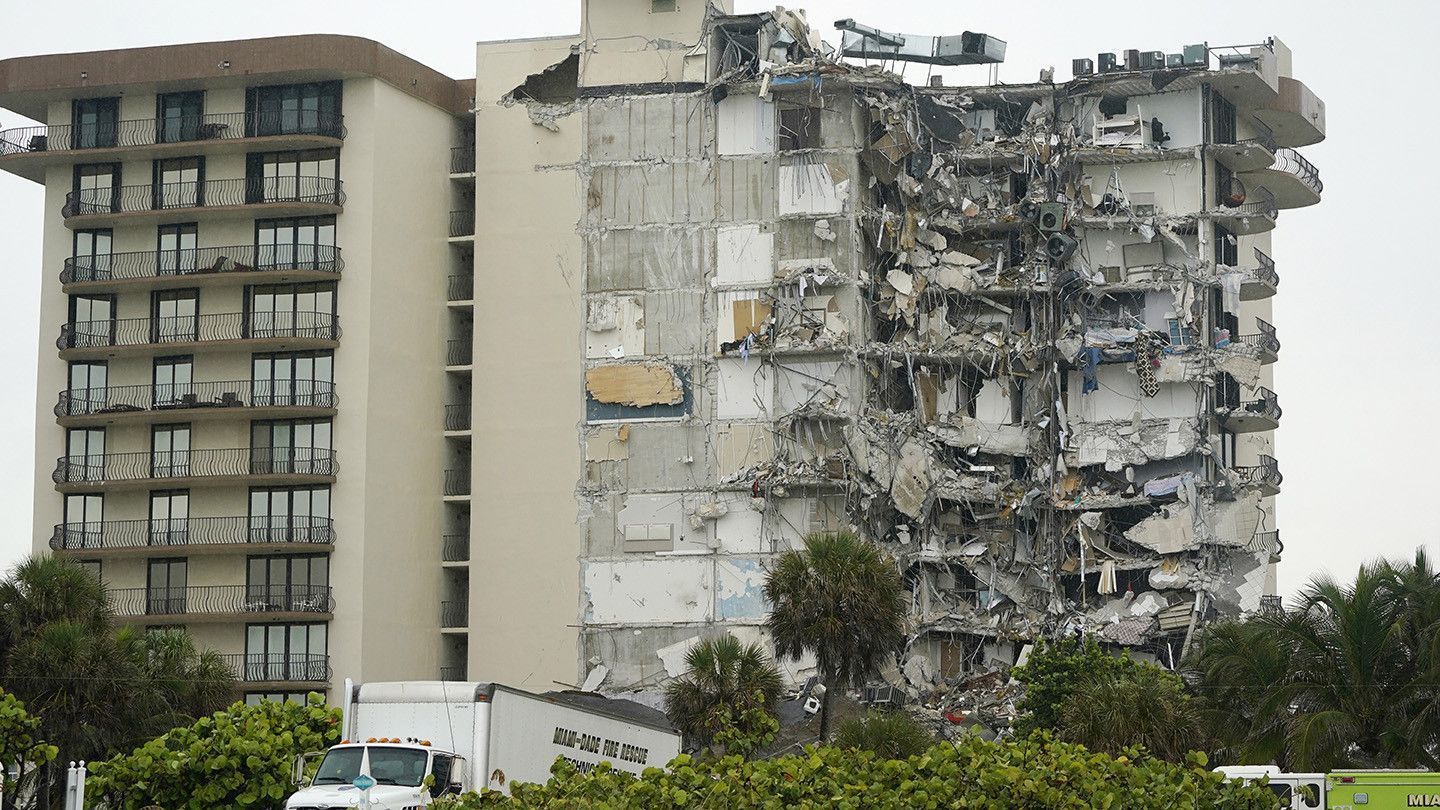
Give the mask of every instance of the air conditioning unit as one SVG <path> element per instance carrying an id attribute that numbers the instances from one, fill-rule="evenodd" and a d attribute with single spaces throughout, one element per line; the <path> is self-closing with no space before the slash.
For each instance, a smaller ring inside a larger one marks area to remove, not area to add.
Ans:
<path id="1" fill-rule="evenodd" d="M 1183 54 L 1168 54 L 1165 58 L 1165 66 L 1168 68 L 1177 68 L 1183 66 Z"/>
<path id="2" fill-rule="evenodd" d="M 1093 60 L 1086 58 L 1072 59 L 1072 75 L 1076 77 L 1085 76 L 1093 74 L 1095 70 L 1095 64 Z"/>
<path id="3" fill-rule="evenodd" d="M 1037 226 L 1042 233 L 1053 233 L 1061 230 L 1065 227 L 1066 211 L 1066 206 L 1062 203 L 1040 203 L 1038 213 Z"/>
<path id="4" fill-rule="evenodd" d="M 1156 213 L 1155 192 L 1131 192 L 1129 195 L 1129 205 L 1131 212 L 1137 216 L 1150 216 Z"/>
<path id="5" fill-rule="evenodd" d="M 1182 60 L 1184 66 L 1205 66 L 1208 62 L 1208 48 L 1207 44 L 1196 44 L 1183 46 Z"/>
<path id="6" fill-rule="evenodd" d="M 1101 266 L 1099 269 L 1106 284 L 1117 284 L 1122 283 L 1125 279 L 1124 273 L 1121 267 L 1117 266 Z"/>
<path id="7" fill-rule="evenodd" d="M 1137 49 L 1127 49 L 1124 51 L 1125 65 L 1125 69 L 1133 71 L 1140 69 L 1140 51 Z"/>
<path id="8" fill-rule="evenodd" d="M 1166 63 L 1165 54 L 1161 51 L 1151 51 L 1139 53 L 1139 66 L 1141 70 L 1152 70 L 1164 68 Z"/>
<path id="9" fill-rule="evenodd" d="M 1099 73 L 1106 73 L 1118 70 L 1117 59 L 1115 53 L 1100 53 L 1098 56 Z"/>

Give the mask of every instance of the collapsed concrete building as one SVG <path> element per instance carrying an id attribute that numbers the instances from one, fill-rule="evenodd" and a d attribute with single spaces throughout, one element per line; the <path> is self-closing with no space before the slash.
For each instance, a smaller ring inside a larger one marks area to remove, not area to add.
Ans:
<path id="1" fill-rule="evenodd" d="M 1192 46 L 1179 53 L 1102 54 L 1100 70 L 1077 59 L 1072 81 L 970 86 L 909 85 L 896 74 L 911 47 L 943 66 L 944 48 L 982 54 L 1005 44 L 983 35 L 908 38 L 851 25 L 838 54 L 797 11 L 734 15 L 724 5 L 587 2 L 581 38 L 480 44 L 477 96 L 477 187 L 476 242 L 477 274 L 507 293 L 476 304 L 479 355 L 521 329 L 543 347 L 533 366 L 476 358 L 477 423 L 498 425 L 521 409 L 536 429 L 502 440 L 476 468 L 476 513 L 498 517 L 474 537 L 493 557 L 470 571 L 470 598 L 499 605 L 545 593 L 545 605 L 504 631 L 470 627 L 470 665 L 534 671 L 516 633 L 551 622 L 529 640 L 562 655 L 574 643 L 578 675 L 614 691 L 655 686 L 684 671 L 684 652 L 706 633 L 763 639 L 765 564 L 815 531 L 852 530 L 882 547 L 899 565 L 912 598 L 906 660 L 936 679 L 1012 662 L 1026 640 L 1079 631 L 1172 663 L 1211 618 L 1259 610 L 1275 590 L 1278 401 L 1270 382 L 1280 344 L 1269 311 L 1279 278 L 1268 253 L 1279 210 L 1319 202 L 1319 174 L 1295 149 L 1324 138 L 1323 104 L 1291 75 L 1289 50 L 1277 39 L 1231 48 Z M 549 538 L 573 536 L 572 507 L 578 503 L 579 591 L 570 592 L 575 548 Z M 538 514 L 504 518 L 519 496 Z M 512 551 L 518 531 L 546 548 Z M 543 435 L 543 449 L 523 450 L 519 440 Z"/>

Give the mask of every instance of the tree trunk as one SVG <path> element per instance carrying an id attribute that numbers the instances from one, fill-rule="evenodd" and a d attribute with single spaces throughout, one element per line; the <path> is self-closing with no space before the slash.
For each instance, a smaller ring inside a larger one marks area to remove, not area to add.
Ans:
<path id="1" fill-rule="evenodd" d="M 832 705 L 831 701 L 832 691 L 831 683 L 833 679 L 827 675 L 822 677 L 821 684 L 824 688 L 821 702 L 820 721 L 820 743 L 825 745 L 829 743 L 832 715 Z"/>

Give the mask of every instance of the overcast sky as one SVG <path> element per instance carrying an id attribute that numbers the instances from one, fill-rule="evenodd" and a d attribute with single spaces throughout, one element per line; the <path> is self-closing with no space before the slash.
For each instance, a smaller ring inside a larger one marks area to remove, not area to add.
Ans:
<path id="1" fill-rule="evenodd" d="M 1438 14 L 1430 4 L 1394 0 L 1337 7 L 1304 0 L 1145 4 L 957 3 L 952 0 L 814 0 L 804 4 L 812 24 L 834 42 L 833 20 L 848 17 L 884 30 L 920 34 L 990 33 L 1010 43 L 1001 82 L 1033 82 L 1042 67 L 1055 66 L 1057 79 L 1068 77 L 1070 59 L 1130 48 L 1175 52 L 1188 43 L 1243 44 L 1278 35 L 1294 50 L 1294 73 L 1327 103 L 1328 140 L 1303 151 L 1320 170 L 1326 191 L 1319 207 L 1283 211 L 1272 249 L 1283 282 L 1273 310 L 1283 348 L 1274 375 L 1284 415 L 1276 446 L 1285 484 L 1277 512 L 1286 551 L 1280 573 L 1282 592 L 1291 592 L 1314 574 L 1327 569 L 1348 578 L 1360 562 L 1375 555 L 1408 556 L 1421 544 L 1440 554 L 1440 509 L 1432 501 L 1440 439 L 1426 420 L 1440 411 L 1440 383 L 1429 350 L 1432 327 L 1440 326 L 1434 217 L 1440 174 L 1430 148 L 1440 125 L 1432 87 Z M 0 34 L 0 57 L 305 33 L 339 33 L 370 37 L 456 78 L 474 76 L 474 41 L 575 33 L 579 28 L 580 0 L 376 3 L 257 0 L 235 3 L 164 0 L 37 2 L 6 0 Z M 36 323 L 39 278 L 60 268 L 40 266 L 41 188 L 0 172 L 0 267 L 10 294 L 0 297 L 0 478 L 0 565 L 27 554 L 34 535 L 49 527 L 32 527 L 34 394 L 37 333 L 48 345 L 60 325 Z M 952 82 L 983 83 L 983 67 L 946 72 Z M 763 11 L 775 3 L 735 0 L 737 12 Z M 0 129 L 30 123 L 0 109 Z M 911 79 L 921 79 L 924 66 L 911 66 Z"/>

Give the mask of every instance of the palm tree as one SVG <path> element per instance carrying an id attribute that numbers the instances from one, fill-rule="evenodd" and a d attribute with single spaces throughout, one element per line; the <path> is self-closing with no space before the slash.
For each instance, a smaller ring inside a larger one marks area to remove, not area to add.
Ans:
<path id="1" fill-rule="evenodd" d="M 833 690 L 861 682 L 878 670 L 885 656 L 895 651 L 903 641 L 906 605 L 902 583 L 897 569 L 875 546 L 847 532 L 812 534 L 806 538 L 806 548 L 783 553 L 766 576 L 765 594 L 772 607 L 768 622 L 778 655 L 796 659 L 808 652 L 815 656 L 825 690 L 822 702 L 820 739 L 829 739 Z"/>
<path id="2" fill-rule="evenodd" d="M 1222 625 L 1209 631 L 1194 664 L 1200 676 L 1200 688 L 1213 714 L 1230 711 L 1230 733 L 1222 735 L 1230 753 L 1249 758 L 1270 755 L 1277 763 L 1292 769 L 1322 771 L 1340 767 L 1436 767 L 1440 762 L 1440 679 L 1437 675 L 1440 581 L 1423 550 L 1412 563 L 1379 562 L 1361 567 L 1352 585 L 1342 585 L 1329 576 L 1315 578 L 1303 591 L 1298 608 L 1277 616 L 1256 618 L 1239 625 Z M 1254 726 L 1246 730 L 1234 717 L 1237 712 Z"/>
<path id="3" fill-rule="evenodd" d="M 1190 749 L 1206 749 L 1199 711 L 1180 677 L 1157 666 L 1141 663 L 1123 670 L 1081 680 L 1061 708 L 1057 732 L 1061 739 L 1083 745 L 1091 750 L 1118 756 L 1129 746 L 1140 745 L 1160 759 L 1182 763 Z"/>
<path id="4" fill-rule="evenodd" d="M 758 709 L 773 716 L 782 687 L 782 677 L 758 644 L 741 645 L 734 636 L 726 635 L 702 640 L 689 650 L 686 657 L 689 672 L 666 687 L 666 712 L 671 721 L 688 738 L 700 744 L 709 744 L 729 723 L 745 723 L 748 711 Z"/>
<path id="5" fill-rule="evenodd" d="M 47 623 L 58 621 L 72 622 L 98 632 L 108 625 L 111 615 L 105 588 L 95 575 L 69 559 L 52 555 L 36 555 L 22 562 L 0 583 L 0 665 L 4 662 L 10 648 L 21 639 L 31 635 Z"/>
<path id="6" fill-rule="evenodd" d="M 935 743 L 931 732 L 912 716 L 902 711 L 871 711 L 867 715 L 851 717 L 840 724 L 834 743 L 836 747 L 872 751 L 880 758 L 904 760 L 922 753 Z"/>

